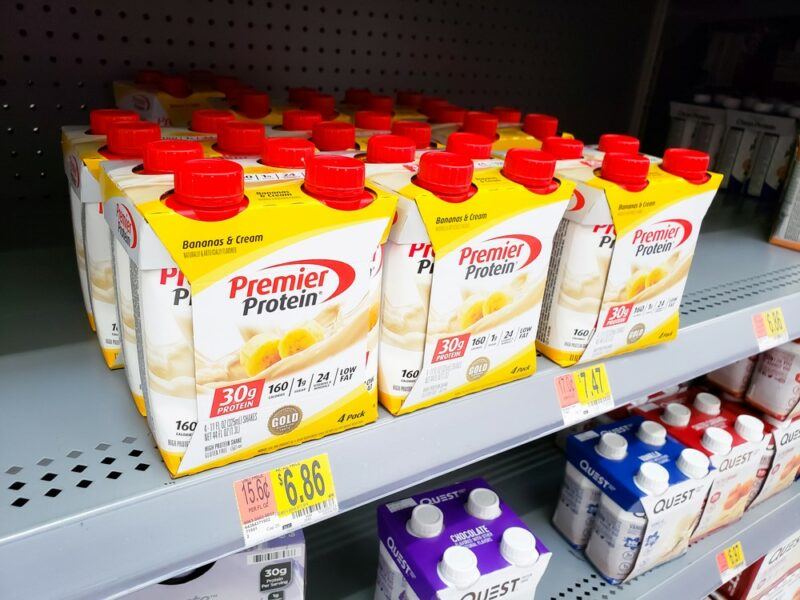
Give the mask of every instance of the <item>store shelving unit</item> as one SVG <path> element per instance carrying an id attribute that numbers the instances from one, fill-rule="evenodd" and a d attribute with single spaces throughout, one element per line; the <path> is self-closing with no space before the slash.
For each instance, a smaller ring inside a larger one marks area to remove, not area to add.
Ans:
<path id="1" fill-rule="evenodd" d="M 70 250 L 5 254 L 2 268 L 9 281 L 26 281 L 3 297 L 0 326 L 6 331 L 0 358 L 5 433 L 0 438 L 0 495 L 0 597 L 59 598 L 115 596 L 243 548 L 232 486 L 236 480 L 323 452 L 329 455 L 341 510 L 346 511 L 541 437 L 563 426 L 555 396 L 553 378 L 564 371 L 542 358 L 535 376 L 396 419 L 383 412 L 376 424 L 186 478 L 171 480 L 162 464 L 145 423 L 131 404 L 122 372 L 109 372 L 102 363 L 94 340 L 83 319 Z M 681 310 L 682 326 L 677 342 L 606 361 L 617 406 L 757 351 L 750 318 L 754 313 L 781 305 L 793 337 L 800 336 L 800 264 L 795 253 L 763 243 L 762 221 L 737 198 L 720 198 L 701 238 Z M 47 564 L 48 577 L 35 576 L 42 564 Z M 734 222 L 751 222 L 747 227 L 730 227 Z M 532 479 L 536 486 L 555 487 Z"/>

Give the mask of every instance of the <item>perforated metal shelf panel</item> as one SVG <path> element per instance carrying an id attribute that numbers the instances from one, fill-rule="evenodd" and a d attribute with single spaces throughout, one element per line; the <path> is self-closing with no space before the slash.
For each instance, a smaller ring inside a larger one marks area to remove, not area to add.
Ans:
<path id="1" fill-rule="evenodd" d="M 244 547 L 231 487 L 234 481 L 325 451 L 330 458 L 341 508 L 344 512 L 538 438 L 563 426 L 552 379 L 565 371 L 542 358 L 535 376 L 397 418 L 382 412 L 377 422 L 361 428 L 179 480 L 171 480 L 153 446 L 145 421 L 135 412 L 122 371 L 108 372 L 85 322 L 71 248 L 0 254 L 0 267 L 7 281 L 19 282 L 0 296 L 0 406 L 5 426 L 0 441 L 0 598 L 72 598 L 113 596 L 200 565 Z M 617 405 L 757 352 L 750 319 L 755 312 L 781 305 L 792 337 L 800 337 L 800 266 L 796 253 L 764 243 L 763 220 L 740 198 L 719 199 L 701 237 L 687 287 L 680 334 L 675 342 L 605 361 Z M 752 225 L 729 229 L 732 214 Z M 40 564 L 48 564 L 48 579 L 36 576 Z M 500 455 L 494 462 L 499 469 L 508 458 Z M 335 532 L 339 518 L 329 522 Z M 57 591 L 49 582 L 59 580 Z"/>
<path id="2" fill-rule="evenodd" d="M 396 89 L 419 89 L 474 108 L 503 104 L 559 115 L 565 128 L 588 140 L 605 131 L 628 131 L 640 78 L 655 2 L 618 3 L 611 0 L 544 2 L 515 1 L 493 2 L 460 0 L 391 2 L 346 0 L 306 1 L 185 0 L 165 2 L 150 0 L 6 0 L 0 4 L 0 22 L 4 23 L 0 65 L 0 182 L 7 214 L 0 248 L 68 244 L 70 233 L 65 186 L 59 144 L 59 126 L 88 122 L 87 109 L 111 105 L 110 81 L 131 76 L 136 68 L 151 67 L 171 72 L 202 68 L 236 75 L 282 100 L 286 86 L 315 85 L 338 96 L 349 86 L 364 86 L 390 94 Z"/>

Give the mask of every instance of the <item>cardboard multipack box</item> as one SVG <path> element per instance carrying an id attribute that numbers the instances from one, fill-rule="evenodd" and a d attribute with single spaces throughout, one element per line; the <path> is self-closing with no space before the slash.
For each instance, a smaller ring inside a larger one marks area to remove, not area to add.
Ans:
<path id="1" fill-rule="evenodd" d="M 725 109 L 708 105 L 677 102 L 672 101 L 670 105 L 670 116 L 671 120 L 669 132 L 667 138 L 666 147 L 679 147 L 696 149 L 708 153 L 713 163 L 721 145 L 726 126 L 726 114 Z"/>
<path id="2" fill-rule="evenodd" d="M 779 420 L 790 420 L 800 415 L 800 339 L 781 345 L 763 352 L 759 356 L 744 398 L 746 403 Z"/>
<path id="3" fill-rule="evenodd" d="M 652 164 L 643 154 L 606 153 L 600 170 L 596 170 L 594 161 L 559 161 L 557 176 L 577 182 L 574 196 L 556 235 L 554 249 L 537 338 L 537 349 L 560 366 L 568 366 L 647 347 L 674 339 L 678 333 L 680 303 L 704 216 L 717 190 L 721 175 L 706 172 L 709 156 L 693 150 L 669 149 L 661 165 Z"/>
<path id="4" fill-rule="evenodd" d="M 383 257 L 383 297 L 378 379 L 379 399 L 392 414 L 402 414 L 532 374 L 535 369 L 534 335 L 542 299 L 553 234 L 573 189 L 570 181 L 554 182 L 552 158 L 543 177 L 536 172 L 539 159 L 527 161 L 524 154 L 506 162 L 505 167 L 477 168 L 471 159 L 448 152 L 428 152 L 421 157 L 418 172 L 392 173 L 374 176 L 376 183 L 399 194 L 398 212 Z M 521 182 L 530 174 L 532 180 L 522 184 L 508 178 L 521 171 Z"/>
<path id="5" fill-rule="evenodd" d="M 800 529 L 788 536 L 761 558 L 747 568 L 741 573 L 722 586 L 719 591 L 724 597 L 730 600 L 796 600 L 800 589 Z"/>
<path id="6" fill-rule="evenodd" d="M 781 208 L 770 238 L 771 243 L 794 250 L 800 250 L 800 135 L 795 140 L 795 145 L 782 194 Z"/>
<path id="7" fill-rule="evenodd" d="M 385 504 L 378 508 L 379 562 L 374 600 L 462 600 L 466 598 L 504 598 L 510 600 L 531 600 L 552 556 L 544 545 L 482 479 L 474 479 Z"/>
<path id="8" fill-rule="evenodd" d="M 224 159 L 187 161 L 176 170 L 174 190 L 164 195 L 159 187 L 133 201 L 128 193 L 109 193 L 108 210 L 122 216 L 110 228 L 135 264 L 131 267 L 137 316 L 137 330 L 143 338 L 142 379 L 150 427 L 171 475 L 180 476 L 250 457 L 368 423 L 377 417 L 376 393 L 365 388 L 370 305 L 369 297 L 370 273 L 376 246 L 386 237 L 397 199 L 379 188 L 364 188 L 364 164 L 347 157 L 317 156 L 307 166 L 305 179 L 280 182 L 255 180 L 245 188 L 243 166 Z"/>
<path id="9" fill-rule="evenodd" d="M 133 81 L 114 81 L 113 88 L 116 107 L 137 112 L 143 120 L 151 121 L 163 126 L 187 127 L 190 122 L 191 114 L 197 109 L 220 108 L 219 100 L 224 99 L 224 93 L 204 86 L 195 89 L 189 79 L 179 76 L 161 76 L 154 85 L 140 84 Z"/>
<path id="10" fill-rule="evenodd" d="M 721 390 L 735 399 L 741 399 L 744 395 L 748 388 L 752 374 L 758 359 L 758 355 L 754 355 L 739 360 L 710 372 L 705 376 L 705 380 L 710 384 Z"/>
<path id="11" fill-rule="evenodd" d="M 305 595 L 306 561 L 305 543 L 302 531 L 297 531 L 222 558 L 214 562 L 125 596 L 125 600 L 185 600 L 189 599 L 238 600 L 303 600 Z"/>

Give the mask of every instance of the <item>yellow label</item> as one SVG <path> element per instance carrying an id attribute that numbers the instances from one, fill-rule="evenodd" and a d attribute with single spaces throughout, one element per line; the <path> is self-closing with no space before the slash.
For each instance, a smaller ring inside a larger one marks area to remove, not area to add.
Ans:
<path id="1" fill-rule="evenodd" d="M 604 363 L 599 363 L 579 370 L 572 373 L 578 400 L 580 404 L 590 404 L 611 396 L 611 390 L 605 365 Z"/>
<path id="2" fill-rule="evenodd" d="M 728 569 L 733 569 L 744 563 L 745 559 L 742 545 L 739 540 L 732 545 L 725 549 L 723 552 Z"/>
<path id="3" fill-rule="evenodd" d="M 307 459 L 272 470 L 270 476 L 274 492 L 278 517 L 285 517 L 321 504 L 325 502 L 335 501 L 336 495 L 333 478 L 327 454 L 320 454 Z"/>
<path id="4" fill-rule="evenodd" d="M 781 307 L 777 307 L 763 312 L 762 315 L 767 335 L 771 337 L 778 337 L 788 333 L 786 324 Z"/>

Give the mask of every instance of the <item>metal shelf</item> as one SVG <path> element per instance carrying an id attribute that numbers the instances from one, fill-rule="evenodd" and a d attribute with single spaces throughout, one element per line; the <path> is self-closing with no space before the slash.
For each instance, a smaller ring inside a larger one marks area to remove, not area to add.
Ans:
<path id="1" fill-rule="evenodd" d="M 541 440 L 487 460 L 424 485 L 422 490 L 477 476 L 484 477 L 554 554 L 536 594 L 538 600 L 673 600 L 677 591 L 681 598 L 702 598 L 721 585 L 716 559 L 716 554 L 740 540 L 749 565 L 786 537 L 786 524 L 800 522 L 800 482 L 746 513 L 743 519 L 694 544 L 685 555 L 619 586 L 607 584 L 587 561 L 566 543 L 550 524 L 564 470 L 564 459 L 548 440 Z M 311 598 L 327 597 L 351 600 L 369 600 L 373 599 L 378 550 L 375 505 L 359 509 L 330 522 L 315 525 L 305 530 L 309 556 L 307 589 Z M 401 497 L 414 492 L 409 491 L 396 496 Z"/>
<path id="2" fill-rule="evenodd" d="M 115 596 L 243 548 L 232 489 L 233 481 L 324 451 L 329 455 L 342 512 L 541 437 L 563 426 L 554 395 L 553 378 L 564 371 L 542 358 L 535 376 L 396 419 L 383 412 L 376 424 L 173 482 L 162 464 L 145 423 L 132 406 L 122 372 L 110 372 L 104 367 L 91 332 L 86 331 L 71 249 L 6 254 L 0 258 L 0 267 L 11 285 L 0 298 L 0 376 L 4 430 L 0 440 L 0 597 L 66 598 Z M 617 405 L 756 352 L 750 315 L 778 304 L 783 308 L 792 337 L 800 337 L 800 264 L 796 253 L 766 244 L 758 226 L 730 229 L 731 221 L 756 221 L 737 198 L 717 202 L 717 215 L 705 225 L 683 303 L 681 333 L 674 343 L 606 361 Z M 47 564 L 48 577 L 36 575 Z"/>

